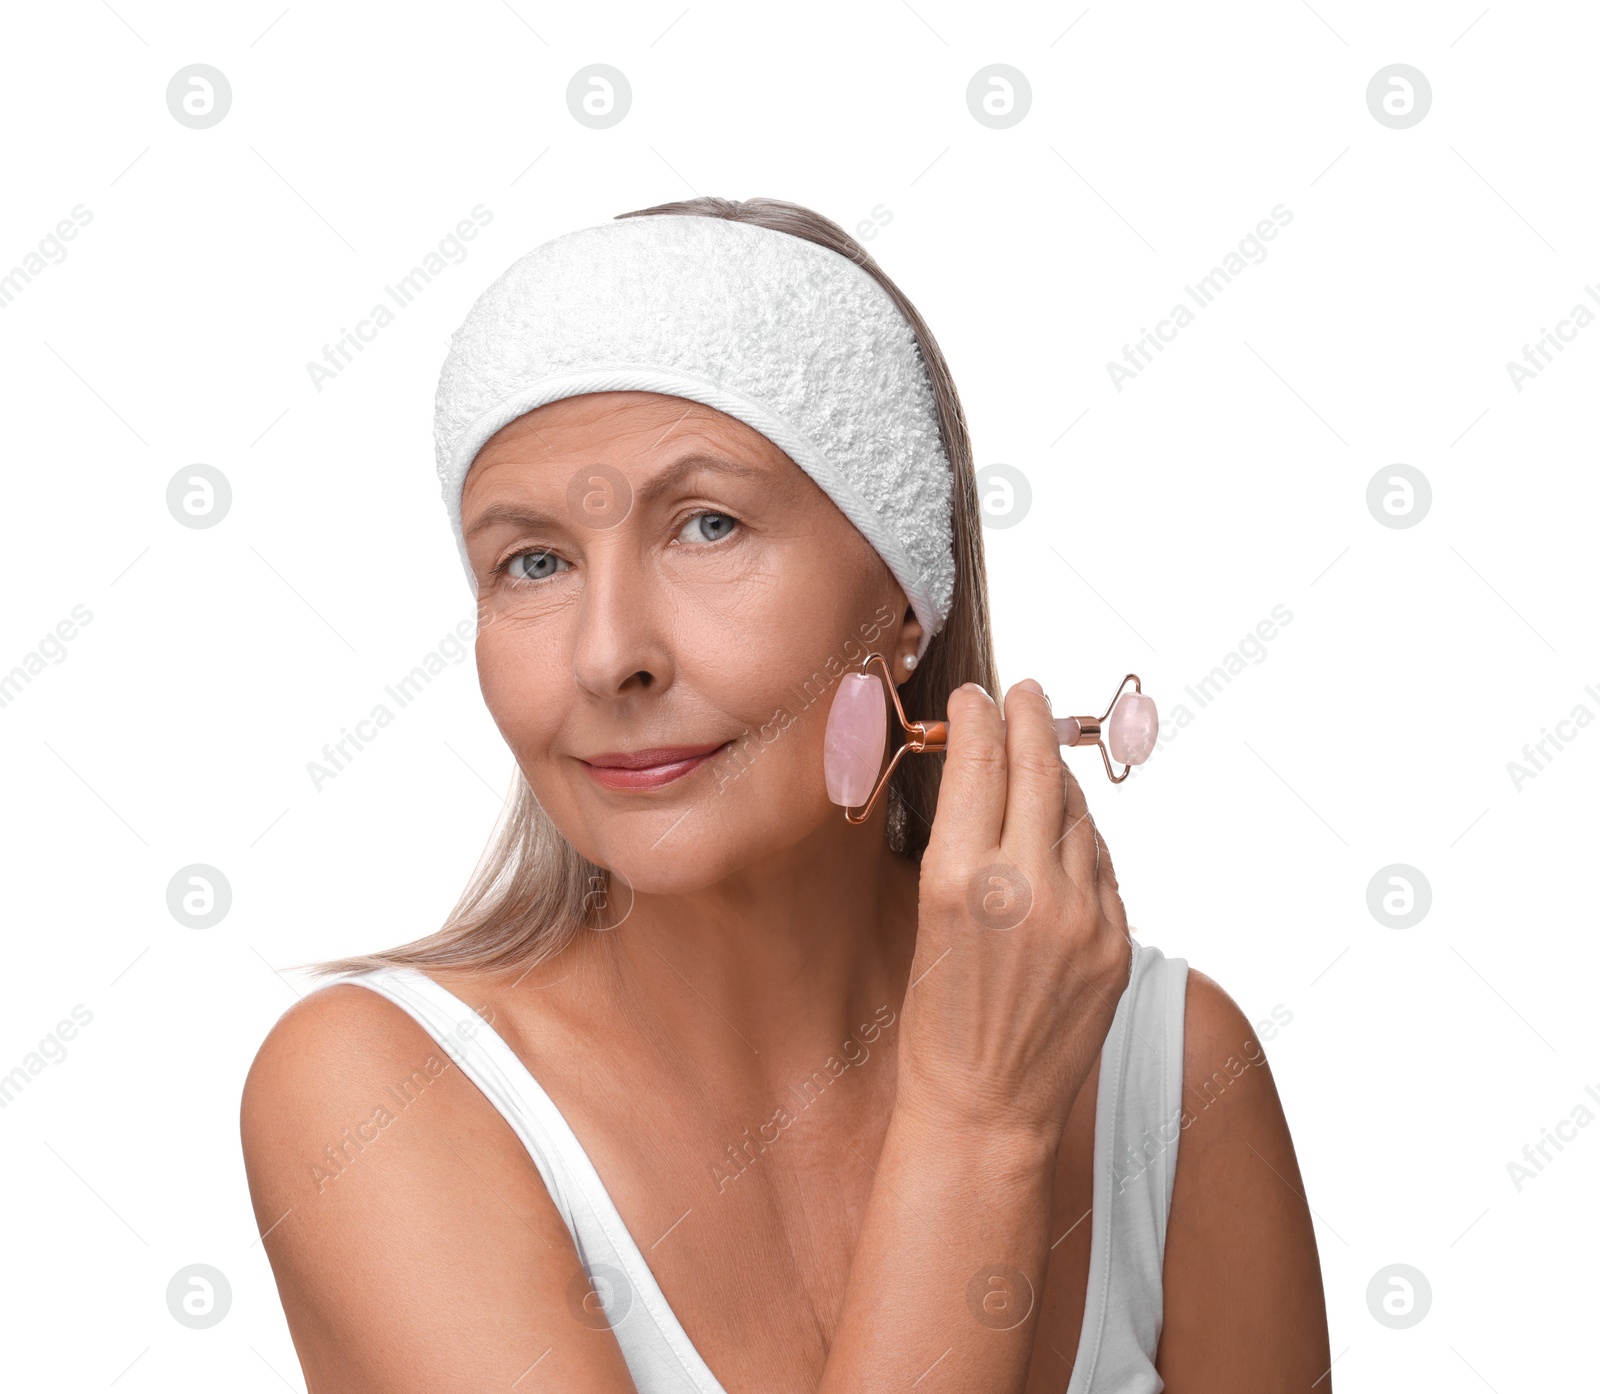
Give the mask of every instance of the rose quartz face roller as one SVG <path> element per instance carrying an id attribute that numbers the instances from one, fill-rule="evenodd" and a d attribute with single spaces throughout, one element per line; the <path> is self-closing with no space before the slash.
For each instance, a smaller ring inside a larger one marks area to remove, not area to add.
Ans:
<path id="1" fill-rule="evenodd" d="M 863 668 L 879 667 L 883 680 L 866 671 L 843 674 L 830 710 L 825 734 L 824 771 L 829 800 L 844 807 L 848 822 L 863 823 L 900 760 L 908 753 L 932 753 L 946 750 L 949 723 L 934 720 L 910 721 L 906 717 L 886 661 L 875 652 L 864 661 Z M 1143 694 L 1137 674 L 1125 676 L 1105 715 L 1053 718 L 1059 743 L 1069 746 L 1091 744 L 1099 746 L 1108 776 L 1114 784 L 1124 781 L 1133 765 L 1145 762 L 1154 747 L 1159 726 L 1154 700 Z M 887 734 L 886 688 L 906 738 L 880 773 Z M 1121 775 L 1112 772 L 1112 757 L 1125 765 Z M 1131 680 L 1133 691 L 1123 690 Z"/>

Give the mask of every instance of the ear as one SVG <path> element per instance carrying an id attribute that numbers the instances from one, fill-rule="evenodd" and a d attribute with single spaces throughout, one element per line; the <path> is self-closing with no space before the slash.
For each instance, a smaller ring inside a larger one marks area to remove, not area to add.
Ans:
<path id="1" fill-rule="evenodd" d="M 906 656 L 915 656 L 921 643 L 923 627 L 908 603 L 891 652 L 887 656 L 896 685 L 900 686 L 909 681 L 915 672 L 915 668 L 908 668 L 905 662 Z"/>

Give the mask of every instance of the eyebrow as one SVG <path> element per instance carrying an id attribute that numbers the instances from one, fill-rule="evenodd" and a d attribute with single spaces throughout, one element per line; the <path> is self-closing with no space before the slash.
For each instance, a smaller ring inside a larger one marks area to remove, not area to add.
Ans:
<path id="1" fill-rule="evenodd" d="M 709 470 L 753 483 L 769 482 L 768 472 L 727 456 L 704 452 L 693 452 L 677 459 L 663 469 L 634 495 L 635 500 L 649 502 L 674 487 L 686 476 L 698 470 Z M 469 538 L 500 521 L 535 528 L 561 525 L 566 520 L 543 510 L 511 503 L 490 505 L 464 534 Z"/>

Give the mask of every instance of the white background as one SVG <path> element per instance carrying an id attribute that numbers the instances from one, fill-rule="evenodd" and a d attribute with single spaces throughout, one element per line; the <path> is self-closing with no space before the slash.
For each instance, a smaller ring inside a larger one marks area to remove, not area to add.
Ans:
<path id="1" fill-rule="evenodd" d="M 1507 766 L 1578 705 L 1600 713 L 1593 603 L 1597 326 L 1517 391 L 1505 366 L 1600 284 L 1593 65 L 1600 27 L 1590 6 L 1367 3 L 972 7 L 931 0 L 790 6 L 184 5 L 117 2 L 22 6 L 8 13 L 3 273 L 82 203 L 93 221 L 0 311 L 7 454 L 0 673 L 83 604 L 93 618 L 0 713 L 8 965 L 0 987 L 0 1074 L 20 1064 L 78 1003 L 94 1018 L 0 1113 L 5 1189 L 5 1383 L 89 1391 L 303 1388 L 248 1200 L 236 1126 L 239 1089 L 257 1045 L 303 984 L 275 968 L 407 940 L 440 924 L 492 832 L 513 768 L 466 662 L 452 668 L 318 793 L 306 765 L 473 611 L 433 477 L 430 409 L 447 338 L 477 294 L 522 252 L 559 233 L 692 193 L 790 198 L 853 228 L 887 209 L 868 246 L 923 312 L 954 368 L 982 465 L 1009 463 L 1032 484 L 1030 515 L 986 537 L 1002 679 L 1038 676 L 1060 709 L 1098 711 L 1124 671 L 1192 718 L 1132 780 L 1112 788 L 1090 751 L 1074 756 L 1141 936 L 1220 981 L 1253 1020 L 1293 1013 L 1267 1046 L 1316 1218 L 1338 1385 L 1366 1390 L 1571 1388 L 1592 1309 L 1600 1128 L 1582 1127 L 1519 1192 L 1506 1166 L 1600 1089 L 1591 880 L 1600 735 L 1590 724 L 1518 789 Z M 493 222 L 344 372 L 317 392 L 305 367 L 480 203 Z M 1293 222 L 1120 392 L 1105 368 L 1281 203 Z M 166 1283 L 191 1262 L 221 1269 L 233 1287 L 227 1319 L 195 1332 L 168 1315 Z M 234 502 L 220 526 L 190 530 L 167 512 L 168 480 L 199 462 L 227 476 Z M 167 82 L 192 62 L 221 69 L 233 89 L 226 118 L 196 131 L 168 114 Z M 1391 130 L 1368 111 L 1368 79 L 1394 62 L 1426 73 L 1433 103 L 1418 125 Z M 568 79 L 593 62 L 625 73 L 633 105 L 610 129 L 587 129 L 567 109 Z M 225 874 L 233 907 L 211 930 L 181 925 L 167 909 L 167 883 L 192 862 Z M 1020 123 L 990 130 L 967 109 L 968 80 L 992 62 L 1021 70 L 1033 94 Z M 1433 505 L 1413 528 L 1384 527 L 1366 506 L 1369 480 L 1399 462 L 1427 477 Z M 1368 1283 L 1396 1262 L 1421 1270 L 1433 1294 L 1424 1320 L 1398 1331 L 1373 1319 Z M 1368 883 L 1399 862 L 1432 887 L 1429 914 L 1401 930 L 1369 911 Z M 1282 603 L 1293 620 L 1203 709 L 1185 694 Z"/>

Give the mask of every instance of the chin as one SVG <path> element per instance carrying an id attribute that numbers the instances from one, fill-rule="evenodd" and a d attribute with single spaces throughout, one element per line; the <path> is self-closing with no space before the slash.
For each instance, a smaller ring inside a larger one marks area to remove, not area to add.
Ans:
<path id="1" fill-rule="evenodd" d="M 569 839 L 584 856 L 613 875 L 612 897 L 625 911 L 631 893 L 656 896 L 690 895 L 719 883 L 762 854 L 748 833 L 736 839 L 727 828 L 706 823 L 694 828 L 698 814 L 692 813 L 674 827 L 683 810 L 679 809 L 666 818 L 613 819 L 598 835 L 581 840 Z"/>
<path id="2" fill-rule="evenodd" d="M 816 807 L 786 791 L 733 785 L 722 791 L 710 786 L 700 798 L 619 813 L 614 807 L 585 809 L 582 834 L 568 838 L 586 858 L 611 871 L 621 884 L 616 893 L 624 896 L 623 885 L 642 895 L 686 895 L 714 886 L 783 852 L 815 832 L 818 821 L 837 811 L 823 799 Z"/>
<path id="3" fill-rule="evenodd" d="M 730 868 L 724 855 L 712 855 L 709 849 L 696 848 L 670 855 L 658 848 L 633 855 L 626 851 L 608 854 L 602 859 L 590 858 L 609 870 L 613 877 L 612 897 L 620 912 L 628 910 L 631 895 L 675 896 L 695 893 L 721 881 Z"/>

